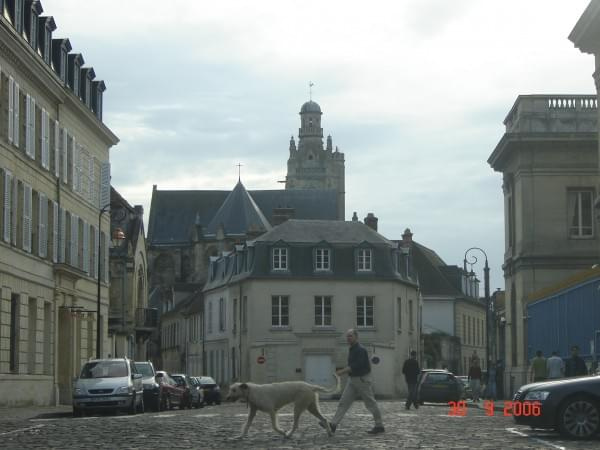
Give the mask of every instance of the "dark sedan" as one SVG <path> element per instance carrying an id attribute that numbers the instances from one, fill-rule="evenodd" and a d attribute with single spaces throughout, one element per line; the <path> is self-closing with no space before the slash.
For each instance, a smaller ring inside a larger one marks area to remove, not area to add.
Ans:
<path id="1" fill-rule="evenodd" d="M 512 414 L 517 424 L 528 425 L 534 428 L 548 428 L 555 429 L 565 436 L 576 439 L 586 439 L 592 437 L 600 431 L 600 376 L 588 376 L 535 383 L 522 386 L 514 396 L 512 404 Z M 527 407 L 525 406 L 533 404 L 537 407 Z"/>
<path id="2" fill-rule="evenodd" d="M 420 402 L 432 402 L 445 403 L 451 401 L 459 402 L 463 395 L 463 383 L 451 373 L 444 370 L 422 370 L 418 384 L 418 397 Z"/>
<path id="3" fill-rule="evenodd" d="M 214 404 L 219 405 L 221 402 L 221 396 L 220 387 L 212 377 L 202 376 L 200 378 L 200 382 L 203 393 L 203 404 L 207 404 L 209 405 Z"/>

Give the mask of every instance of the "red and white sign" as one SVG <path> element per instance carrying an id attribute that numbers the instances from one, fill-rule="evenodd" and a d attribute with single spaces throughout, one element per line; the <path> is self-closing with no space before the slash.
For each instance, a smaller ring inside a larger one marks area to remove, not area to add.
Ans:
<path id="1" fill-rule="evenodd" d="M 263 355 L 257 357 L 257 363 L 260 364 L 264 364 L 266 360 L 266 359 Z"/>

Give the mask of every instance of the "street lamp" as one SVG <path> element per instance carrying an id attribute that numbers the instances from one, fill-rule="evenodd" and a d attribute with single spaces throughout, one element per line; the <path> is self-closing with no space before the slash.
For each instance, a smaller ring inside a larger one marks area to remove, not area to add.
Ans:
<path id="1" fill-rule="evenodd" d="M 489 280 L 489 270 L 487 254 L 480 248 L 476 247 L 472 247 L 467 249 L 464 256 L 463 265 L 465 272 L 467 271 L 467 256 L 470 251 L 479 251 L 485 256 L 484 275 L 484 286 L 486 310 L 486 314 L 485 318 L 486 322 L 486 368 L 488 360 L 489 362 L 491 357 L 490 352 L 490 303 Z M 477 262 L 477 258 L 472 254 L 469 263 L 472 267 Z"/>
<path id="2" fill-rule="evenodd" d="M 102 215 L 107 211 L 109 211 L 111 205 L 107 204 L 99 211 L 98 234 L 98 268 L 97 291 L 96 332 L 96 358 L 101 359 L 101 285 L 102 263 L 101 251 L 102 249 L 100 235 L 101 237 L 101 225 Z M 125 239 L 125 234 L 120 228 L 116 228 L 112 235 L 112 239 L 113 246 L 117 246 L 119 242 Z"/>

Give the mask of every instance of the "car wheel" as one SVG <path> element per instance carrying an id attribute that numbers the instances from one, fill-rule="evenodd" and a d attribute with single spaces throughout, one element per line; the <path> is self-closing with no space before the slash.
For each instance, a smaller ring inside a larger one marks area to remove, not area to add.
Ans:
<path id="1" fill-rule="evenodd" d="M 585 439 L 593 436 L 600 431 L 600 409 L 597 403 L 585 396 L 576 396 L 566 400 L 560 408 L 557 421 L 560 433 L 571 438 L 578 439 Z"/>
<path id="2" fill-rule="evenodd" d="M 129 414 L 131 415 L 135 415 L 137 411 L 136 394 L 135 396 L 135 392 L 132 397 L 132 400 L 131 405 L 129 409 Z"/>

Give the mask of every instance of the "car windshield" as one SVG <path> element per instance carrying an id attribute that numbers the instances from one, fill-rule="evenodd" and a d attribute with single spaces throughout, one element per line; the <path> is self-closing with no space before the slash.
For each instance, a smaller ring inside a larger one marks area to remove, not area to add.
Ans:
<path id="1" fill-rule="evenodd" d="M 150 377 L 154 376 L 154 374 L 151 365 L 148 363 L 140 362 L 136 362 L 135 364 L 138 371 L 140 373 L 145 377 Z"/>
<path id="2" fill-rule="evenodd" d="M 426 383 L 444 382 L 449 380 L 449 376 L 447 374 L 443 373 L 429 373 L 426 379 Z"/>
<path id="3" fill-rule="evenodd" d="M 93 361 L 85 364 L 81 372 L 81 378 L 86 379 L 101 378 L 124 377 L 128 376 L 127 364 L 123 361 Z"/>

